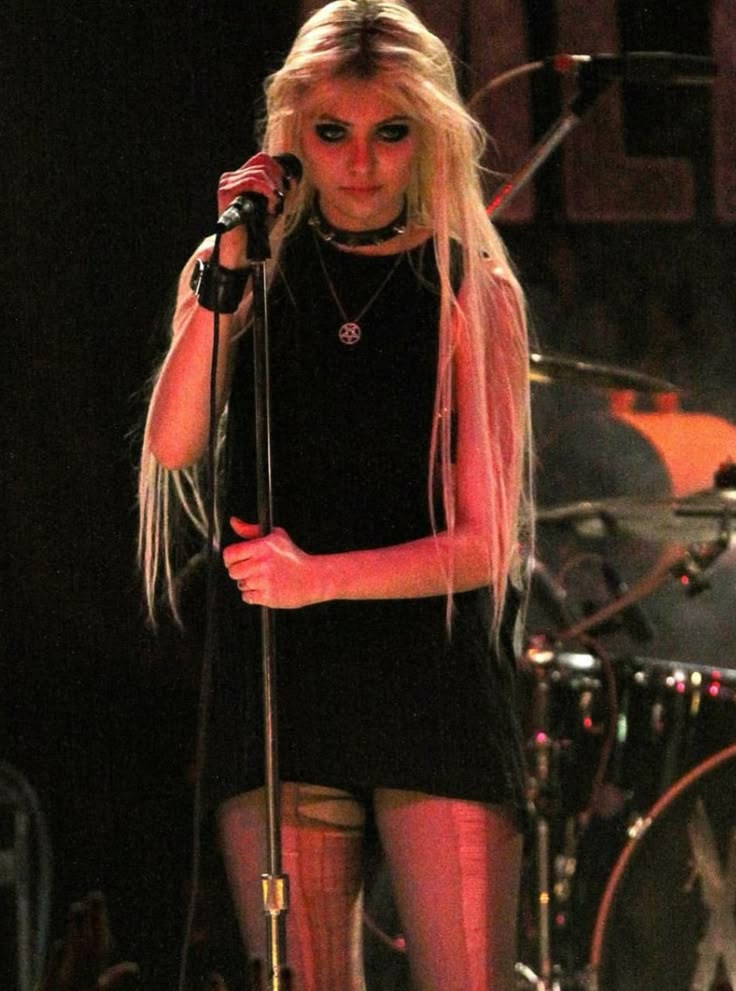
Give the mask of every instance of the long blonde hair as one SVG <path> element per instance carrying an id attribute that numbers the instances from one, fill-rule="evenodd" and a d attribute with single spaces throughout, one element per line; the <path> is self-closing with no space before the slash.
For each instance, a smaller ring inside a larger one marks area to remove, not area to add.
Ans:
<path id="1" fill-rule="evenodd" d="M 519 562 L 519 549 L 529 517 L 529 423 L 528 346 L 523 295 L 502 242 L 485 211 L 480 165 L 485 147 L 485 132 L 465 108 L 458 90 L 452 58 L 443 42 L 429 31 L 402 0 L 335 0 L 315 12 L 302 26 L 282 67 L 265 81 L 266 110 L 262 148 L 269 154 L 290 152 L 299 156 L 303 111 L 313 86 L 329 78 L 366 78 L 385 86 L 392 101 L 413 121 L 418 140 L 416 167 L 406 198 L 410 223 L 431 228 L 440 279 L 439 358 L 431 462 L 428 468 L 428 498 L 432 507 L 435 476 L 439 472 L 447 530 L 454 529 L 455 505 L 451 457 L 451 414 L 454 409 L 453 356 L 459 344 L 468 349 L 474 366 L 472 399 L 481 413 L 481 442 L 487 499 L 484 523 L 495 621 L 499 621 L 509 576 Z M 141 554 L 151 604 L 159 569 L 175 609 L 168 537 L 162 535 L 168 521 L 160 470 L 148 463 L 157 479 L 152 488 L 146 470 L 141 473 Z M 275 266 L 281 241 L 311 210 L 315 191 L 306 175 L 289 199 L 289 211 L 270 235 Z M 454 240 L 463 247 L 462 308 L 451 281 L 451 245 Z M 187 497 L 190 517 L 201 527 L 201 505 L 188 473 L 186 486 L 177 479 L 175 495 Z M 452 593 L 452 564 L 447 562 L 448 593 Z M 243 323 L 250 302 L 246 299 L 238 315 Z"/>

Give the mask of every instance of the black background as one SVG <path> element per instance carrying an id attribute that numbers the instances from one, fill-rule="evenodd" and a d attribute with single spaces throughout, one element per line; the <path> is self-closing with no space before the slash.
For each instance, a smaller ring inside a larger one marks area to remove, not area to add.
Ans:
<path id="1" fill-rule="evenodd" d="M 55 859 L 53 932 L 59 934 L 67 904 L 95 887 L 106 892 L 121 947 L 171 988 L 188 865 L 189 789 L 197 663 L 188 665 L 178 641 L 155 642 L 144 622 L 135 564 L 135 467 L 148 378 L 165 344 L 167 312 L 179 268 L 198 240 L 211 228 L 217 176 L 252 152 L 260 80 L 278 62 L 295 30 L 296 12 L 265 2 L 52 4 L 33 1 L 8 10 L 0 37 L 4 70 L 2 184 L 4 243 L 1 273 L 5 299 L 2 366 L 5 532 L 3 553 L 0 754 L 29 780 L 49 822 Z"/>

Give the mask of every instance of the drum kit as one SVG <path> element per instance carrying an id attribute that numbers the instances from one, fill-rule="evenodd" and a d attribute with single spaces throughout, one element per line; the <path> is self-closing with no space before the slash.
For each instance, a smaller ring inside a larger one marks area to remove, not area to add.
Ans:
<path id="1" fill-rule="evenodd" d="M 712 488 L 681 497 L 642 499 L 627 496 L 543 506 L 537 510 L 538 548 L 550 531 L 570 531 L 588 540 L 612 533 L 651 542 L 659 555 L 642 577 L 627 586 L 605 558 L 601 564 L 609 600 L 577 616 L 564 577 L 537 557 L 530 560 L 531 603 L 540 602 L 551 623 L 534 628 L 531 607 L 521 662 L 522 710 L 528 758 L 530 833 L 523 868 L 516 988 L 525 991 L 736 991 L 736 658 L 731 667 L 611 652 L 603 645 L 611 628 L 629 626 L 632 642 L 650 641 L 653 634 L 641 604 L 669 580 L 676 595 L 693 596 L 707 588 L 715 560 L 731 547 L 736 521 L 736 465 L 726 461 L 714 472 Z M 617 367 L 535 354 L 531 362 L 531 380 L 540 383 L 570 382 L 607 389 L 655 393 L 678 392 L 671 383 Z M 408 986 L 403 937 L 389 894 L 366 905 L 368 971 L 379 975 L 381 988 Z"/>
<path id="2" fill-rule="evenodd" d="M 565 585 L 542 560 L 531 560 L 532 594 L 544 599 L 552 627 L 528 631 L 522 665 L 533 841 L 527 853 L 519 927 L 521 960 L 517 967 L 518 990 L 549 991 L 735 991 L 736 980 L 736 730 L 731 731 L 736 710 L 736 668 L 625 654 L 611 654 L 602 644 L 614 624 L 648 624 L 640 604 L 672 578 L 689 597 L 708 587 L 713 564 L 732 544 L 736 522 L 736 464 L 726 460 L 714 471 L 712 488 L 689 495 L 650 499 L 626 496 L 542 506 L 537 513 L 539 545 L 548 531 L 567 530 L 585 540 L 612 534 L 658 544 L 658 558 L 640 579 L 628 586 L 605 559 L 601 566 L 610 595 L 607 602 L 579 616 L 571 607 Z M 652 393 L 678 392 L 670 383 L 629 370 L 533 354 L 530 377 L 537 382 L 570 381 L 607 388 Z M 631 639 L 648 640 L 653 631 L 640 628 Z"/>

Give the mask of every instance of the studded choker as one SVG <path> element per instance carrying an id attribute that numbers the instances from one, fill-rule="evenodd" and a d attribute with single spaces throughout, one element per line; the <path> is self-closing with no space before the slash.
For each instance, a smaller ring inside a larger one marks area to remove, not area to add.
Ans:
<path id="1" fill-rule="evenodd" d="M 347 247 L 355 247 L 376 246 L 406 232 L 407 206 L 405 201 L 401 211 L 398 216 L 385 226 L 371 230 L 359 231 L 351 231 L 334 227 L 324 216 L 319 206 L 319 202 L 315 200 L 308 224 L 324 241 Z"/>

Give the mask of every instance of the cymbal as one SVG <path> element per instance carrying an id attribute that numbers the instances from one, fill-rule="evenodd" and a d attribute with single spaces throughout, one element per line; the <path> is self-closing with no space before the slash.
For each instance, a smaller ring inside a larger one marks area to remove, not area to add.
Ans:
<path id="1" fill-rule="evenodd" d="M 644 500 L 629 496 L 591 501 L 586 500 L 537 510 L 536 519 L 541 524 L 571 524 L 580 536 L 602 537 L 619 531 L 654 541 L 689 544 L 717 542 L 724 534 L 728 539 L 736 528 L 736 488 L 712 488 L 679 498 L 669 497 L 652 500 Z"/>
<path id="2" fill-rule="evenodd" d="M 550 383 L 558 381 L 568 381 L 614 389 L 628 389 L 646 393 L 669 392 L 679 393 L 682 389 L 667 381 L 642 373 L 610 365 L 594 363 L 560 355 L 543 355 L 532 351 L 530 355 L 530 378 L 531 382 Z"/>

